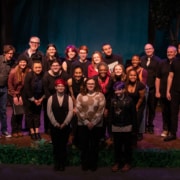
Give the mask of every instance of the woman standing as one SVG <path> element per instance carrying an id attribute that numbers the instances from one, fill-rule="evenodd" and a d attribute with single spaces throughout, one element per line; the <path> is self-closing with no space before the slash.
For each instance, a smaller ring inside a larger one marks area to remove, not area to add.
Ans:
<path id="1" fill-rule="evenodd" d="M 66 82 L 62 79 L 56 79 L 55 81 L 55 85 L 56 93 L 53 95 L 49 97 L 47 105 L 47 111 L 51 124 L 51 137 L 53 146 L 54 166 L 54 170 L 59 171 L 63 171 L 65 170 L 66 158 L 66 147 L 70 131 L 70 127 L 69 124 L 72 118 L 73 114 L 73 104 L 72 99 L 69 95 L 65 94 Z"/>
<path id="2" fill-rule="evenodd" d="M 104 95 L 106 100 L 106 105 L 104 113 L 103 127 L 102 134 L 102 141 L 105 141 L 106 139 L 106 143 L 110 145 L 112 144 L 111 122 L 108 119 L 108 109 L 110 108 L 110 104 L 112 95 L 112 88 L 113 82 L 109 74 L 109 69 L 108 65 L 104 62 L 100 62 L 98 66 L 98 75 L 93 77 L 98 83 L 100 87 L 101 91 Z"/>
<path id="3" fill-rule="evenodd" d="M 52 61 L 56 60 L 60 62 L 61 64 L 61 60 L 58 54 L 57 47 L 56 48 L 55 44 L 51 43 L 49 45 L 48 43 L 46 50 L 46 54 L 43 58 L 43 71 L 45 72 L 49 70 L 51 65 Z"/>
<path id="4" fill-rule="evenodd" d="M 95 51 L 92 55 L 92 62 L 88 67 L 88 77 L 90 78 L 96 75 L 98 75 L 98 68 L 97 67 L 99 63 L 103 61 L 103 58 L 101 53 L 97 51 Z"/>
<path id="5" fill-rule="evenodd" d="M 77 97 L 76 102 L 76 111 L 78 119 L 78 135 L 79 145 L 81 152 L 81 158 L 82 170 L 85 171 L 89 169 L 93 171 L 97 170 L 98 152 L 98 148 L 100 137 L 100 133 L 102 128 L 103 122 L 103 115 L 105 107 L 105 99 L 104 95 L 100 92 L 98 84 L 94 79 L 90 78 L 88 78 L 85 82 L 84 86 L 81 92 Z"/>
<path id="6" fill-rule="evenodd" d="M 143 138 L 143 134 L 138 130 L 140 130 L 140 126 L 142 122 L 143 118 L 143 114 L 145 106 L 145 90 L 146 92 L 145 85 L 141 82 L 139 81 L 138 74 L 136 70 L 132 69 L 128 71 L 127 77 L 126 88 L 128 95 L 132 98 L 134 103 L 135 103 L 136 108 L 137 124 L 135 132 L 137 135 L 137 140 L 142 140 Z"/>
<path id="7" fill-rule="evenodd" d="M 41 61 L 36 61 L 34 60 L 33 62 L 32 71 L 27 74 L 25 78 L 24 87 L 24 93 L 23 91 L 24 96 L 25 108 L 26 120 L 28 128 L 30 128 L 30 135 L 32 140 L 40 140 L 41 138 L 41 136 L 39 132 L 40 122 L 40 117 L 42 105 L 42 102 L 45 96 L 44 95 L 43 85 L 42 80 L 43 75 L 42 70 L 42 65 Z"/>
<path id="8" fill-rule="evenodd" d="M 20 56 L 18 59 L 18 63 L 15 68 L 11 69 L 10 73 L 8 77 L 8 90 L 9 100 L 12 106 L 21 106 L 23 109 L 23 104 L 22 93 L 24 85 L 24 80 L 26 75 L 30 70 L 27 66 L 27 58 L 24 56 Z M 20 137 L 24 135 L 21 133 L 22 125 L 23 114 L 15 114 L 13 110 L 11 120 L 12 133 L 12 137 Z"/>
<path id="9" fill-rule="evenodd" d="M 68 85 L 69 91 L 73 101 L 74 113 L 73 120 L 72 118 L 71 124 L 72 128 L 72 132 L 69 139 L 69 144 L 72 144 L 73 142 L 73 140 L 76 145 L 77 145 L 77 119 L 76 112 L 75 108 L 77 95 L 79 94 L 81 89 L 83 86 L 83 84 L 86 78 L 83 75 L 83 70 L 80 66 L 76 66 L 73 73 L 73 77 L 68 79 L 67 83 Z"/>
<path id="10" fill-rule="evenodd" d="M 63 61 L 62 66 L 63 70 L 69 74 L 70 76 L 71 71 L 71 67 L 72 63 L 78 59 L 78 53 L 77 48 L 73 45 L 68 45 L 65 50 L 65 56 L 66 54 L 65 61 Z"/>

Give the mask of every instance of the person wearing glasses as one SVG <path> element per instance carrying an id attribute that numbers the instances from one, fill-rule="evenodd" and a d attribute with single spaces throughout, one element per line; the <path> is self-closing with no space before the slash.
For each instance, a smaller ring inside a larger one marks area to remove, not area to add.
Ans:
<path id="1" fill-rule="evenodd" d="M 97 168 L 99 143 L 101 135 L 101 131 L 103 124 L 103 115 L 105 107 L 105 103 L 106 103 L 104 95 L 100 91 L 99 86 L 97 81 L 92 78 L 88 78 L 85 82 L 83 87 L 81 91 L 78 95 L 76 99 L 76 112 L 78 119 L 78 136 L 79 146 L 81 153 L 81 162 L 82 170 L 86 172 L 89 168 L 91 171 L 95 171 Z"/>
<path id="2" fill-rule="evenodd" d="M 14 62 L 13 60 L 13 56 L 15 52 L 15 48 L 11 45 L 4 45 L 3 48 L 3 55 L 0 55 L 0 117 L 1 129 L 2 135 L 8 138 L 12 136 L 7 132 L 7 117 L 6 113 L 7 97 L 7 91 L 8 76 L 12 66 L 13 66 Z"/>
<path id="3" fill-rule="evenodd" d="M 29 43 L 29 48 L 27 49 L 22 53 L 19 55 L 22 56 L 22 55 L 25 56 L 28 60 L 28 67 L 32 68 L 33 60 L 37 60 L 44 61 L 42 60 L 43 54 L 41 51 L 40 52 L 38 48 L 40 47 L 40 38 L 36 36 L 32 36 L 31 38 L 30 36 Z M 44 64 L 43 61 L 42 64 Z"/>

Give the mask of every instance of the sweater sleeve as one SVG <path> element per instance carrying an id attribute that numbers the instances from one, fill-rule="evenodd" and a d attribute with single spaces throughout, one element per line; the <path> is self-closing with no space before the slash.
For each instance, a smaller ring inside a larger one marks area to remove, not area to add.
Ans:
<path id="1" fill-rule="evenodd" d="M 99 101 L 97 102 L 99 102 L 98 106 L 99 104 L 98 108 L 94 114 L 94 116 L 92 120 L 90 121 L 95 125 L 97 125 L 102 119 L 106 103 L 104 95 L 102 93 L 98 93 L 99 99 L 98 97 Z"/>
<path id="2" fill-rule="evenodd" d="M 78 118 L 78 122 L 79 120 L 82 124 L 86 125 L 90 122 L 89 121 L 86 116 L 86 112 L 83 108 L 82 105 L 82 101 L 83 97 L 80 93 L 77 97 L 76 102 L 76 113 Z"/>

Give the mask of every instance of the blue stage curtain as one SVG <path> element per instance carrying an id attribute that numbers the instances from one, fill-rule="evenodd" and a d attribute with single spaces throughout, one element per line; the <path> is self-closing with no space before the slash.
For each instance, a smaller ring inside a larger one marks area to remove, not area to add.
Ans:
<path id="1" fill-rule="evenodd" d="M 33 35 L 39 36 L 41 40 L 41 48 L 44 52 L 48 43 L 55 43 L 61 56 L 64 56 L 65 47 L 70 44 L 74 44 L 78 47 L 81 45 L 87 45 L 89 48 L 89 57 L 94 50 L 101 50 L 102 43 L 111 43 L 114 53 L 122 55 L 124 60 L 130 59 L 133 54 L 138 54 L 142 53 L 144 45 L 147 41 L 148 37 L 148 0 L 107 0 L 45 0 L 22 0 L 17 2 L 14 11 L 13 29 L 14 35 L 14 40 L 17 50 L 21 52 L 28 46 L 29 37 Z"/>

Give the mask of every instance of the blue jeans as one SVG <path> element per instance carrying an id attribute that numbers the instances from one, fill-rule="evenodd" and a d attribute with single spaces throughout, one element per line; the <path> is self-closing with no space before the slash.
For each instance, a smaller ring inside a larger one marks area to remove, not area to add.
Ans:
<path id="1" fill-rule="evenodd" d="M 1 130 L 2 132 L 6 132 L 7 130 L 7 116 L 6 112 L 7 98 L 7 87 L 0 87 L 0 114 Z"/>

